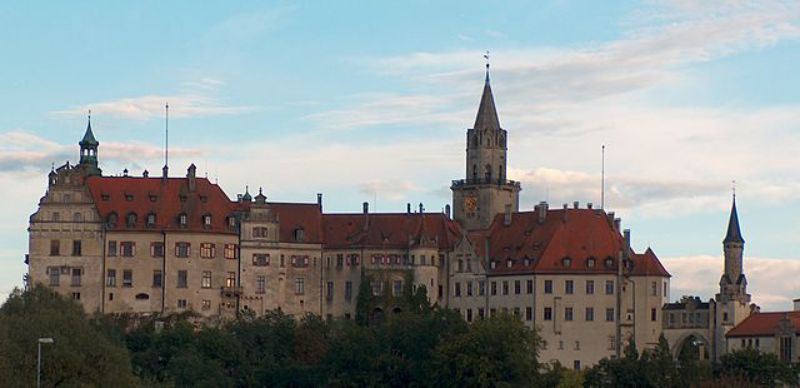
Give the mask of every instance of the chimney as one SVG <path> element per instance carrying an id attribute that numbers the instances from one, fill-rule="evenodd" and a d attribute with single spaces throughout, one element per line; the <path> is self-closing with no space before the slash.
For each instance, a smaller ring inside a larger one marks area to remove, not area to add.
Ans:
<path id="1" fill-rule="evenodd" d="M 615 218 L 614 221 L 614 227 L 617 232 L 620 232 L 621 230 L 621 218 Z"/>
<path id="2" fill-rule="evenodd" d="M 793 311 L 800 311 L 800 299 L 794 299 L 793 302 Z"/>
<path id="3" fill-rule="evenodd" d="M 564 203 L 563 205 L 563 209 L 566 210 L 568 209 L 568 203 Z"/>
<path id="4" fill-rule="evenodd" d="M 630 247 L 631 237 L 631 230 L 629 229 L 625 229 L 623 232 L 624 240 L 627 247 Z"/>
<path id="5" fill-rule="evenodd" d="M 186 176 L 188 183 L 189 191 L 194 192 L 196 188 L 196 167 L 193 163 L 188 167 Z"/>
<path id="6" fill-rule="evenodd" d="M 367 202 L 363 202 L 362 206 L 363 212 L 363 214 L 368 214 L 369 212 L 369 203 Z"/>
<path id="7" fill-rule="evenodd" d="M 411 214 L 411 204 L 409 203 L 407 203 L 407 214 Z"/>
<path id="8" fill-rule="evenodd" d="M 128 170 L 126 167 L 123 171 L 123 175 L 124 177 L 128 177 Z"/>
<path id="9" fill-rule="evenodd" d="M 573 208 L 575 209 L 579 209 L 579 201 L 574 201 L 573 204 Z"/>
<path id="10" fill-rule="evenodd" d="M 445 214 L 447 218 L 451 218 L 451 206 L 448 204 L 446 204 L 445 209 Z"/>
<path id="11" fill-rule="evenodd" d="M 162 177 L 165 181 L 168 177 L 168 172 L 169 168 L 166 164 L 162 169 Z"/>
<path id="12" fill-rule="evenodd" d="M 323 194 L 321 193 L 317 193 L 317 204 L 320 211 L 321 212 L 322 212 L 323 206 Z"/>
<path id="13" fill-rule="evenodd" d="M 504 223 L 505 227 L 510 225 L 512 221 L 512 217 L 511 206 L 512 205 L 508 204 L 506 205 L 505 206 L 504 219 Z"/>
<path id="14" fill-rule="evenodd" d="M 587 204 L 587 209 L 590 209 L 590 211 L 593 207 L 593 203 L 589 202 Z"/>
<path id="15" fill-rule="evenodd" d="M 423 203 L 420 202 L 419 205 L 419 212 L 421 215 L 424 211 L 424 208 Z"/>
<path id="16" fill-rule="evenodd" d="M 148 178 L 149 177 L 149 173 L 148 170 L 145 169 L 142 174 L 144 178 Z"/>
<path id="17" fill-rule="evenodd" d="M 541 201 L 538 206 L 538 223 L 542 224 L 543 223 L 545 222 L 547 216 L 548 208 L 548 203 L 545 201 Z"/>
<path id="18" fill-rule="evenodd" d="M 613 224 L 615 217 L 615 212 L 612 211 L 607 213 L 608 222 L 611 224 Z"/>

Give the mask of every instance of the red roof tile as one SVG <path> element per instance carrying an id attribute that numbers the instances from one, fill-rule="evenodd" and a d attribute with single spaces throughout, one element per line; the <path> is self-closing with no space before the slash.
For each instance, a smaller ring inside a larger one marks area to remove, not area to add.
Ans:
<path id="1" fill-rule="evenodd" d="M 346 248 L 354 246 L 365 247 L 378 247 L 390 249 L 404 249 L 422 244 L 433 244 L 440 249 L 452 249 L 460 234 L 459 227 L 442 213 L 373 213 L 367 214 L 354 213 L 350 214 L 323 214 L 323 227 L 324 239 L 326 248 Z"/>
<path id="2" fill-rule="evenodd" d="M 319 244 L 323 242 L 322 233 L 322 214 L 317 203 L 284 203 L 268 202 L 266 203 L 278 218 L 280 227 L 279 238 L 281 242 L 296 242 L 294 235 L 295 229 L 302 228 L 304 232 L 304 237 L 303 242 Z"/>
<path id="3" fill-rule="evenodd" d="M 634 265 L 632 270 L 631 275 L 636 276 L 656 276 L 671 277 L 671 276 L 660 262 L 660 261 L 649 246 L 643 254 L 633 254 Z"/>
<path id="4" fill-rule="evenodd" d="M 800 333 L 800 311 L 790 311 L 788 312 L 757 312 L 752 314 L 741 322 L 727 333 L 725 337 L 742 337 L 765 336 L 773 336 L 776 332 L 781 322 L 784 318 L 788 318 L 795 329 L 795 333 Z"/>
<path id="5" fill-rule="evenodd" d="M 195 178 L 195 190 L 190 192 L 187 178 L 169 178 L 165 180 L 161 178 L 90 176 L 85 180 L 101 217 L 107 221 L 110 215 L 115 213 L 119 219 L 114 226 L 109 225 L 110 230 L 178 230 L 221 233 L 235 233 L 235 230 L 229 229 L 226 220 L 235 210 L 234 204 L 226 195 L 219 186 L 210 182 L 205 178 Z M 151 229 L 145 225 L 148 213 L 156 214 L 156 223 Z M 130 212 L 136 214 L 136 224 L 132 227 L 127 226 L 127 216 Z M 184 212 L 187 216 L 187 225 L 181 228 L 177 218 Z M 202 215 L 211 215 L 211 226 L 207 228 L 203 225 Z"/>

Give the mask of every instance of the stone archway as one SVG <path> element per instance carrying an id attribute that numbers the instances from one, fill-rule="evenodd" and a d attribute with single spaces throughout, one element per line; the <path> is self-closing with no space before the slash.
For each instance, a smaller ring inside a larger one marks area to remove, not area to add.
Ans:
<path id="1" fill-rule="evenodd" d="M 710 341 L 703 335 L 697 332 L 683 334 L 675 344 L 672 350 L 673 356 L 676 360 L 687 359 L 691 359 L 703 361 L 710 360 L 711 346 Z"/>
<path id="2" fill-rule="evenodd" d="M 402 313 L 402 309 L 401 308 L 396 306 L 392 309 L 392 313 L 396 315 L 397 314 L 398 314 Z"/>

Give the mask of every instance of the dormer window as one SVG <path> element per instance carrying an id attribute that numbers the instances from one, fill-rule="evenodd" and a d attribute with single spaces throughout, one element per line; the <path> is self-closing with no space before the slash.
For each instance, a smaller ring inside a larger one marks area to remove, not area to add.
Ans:
<path id="1" fill-rule="evenodd" d="M 149 213 L 146 218 L 146 225 L 147 227 L 151 227 L 155 226 L 156 221 L 156 217 L 155 213 Z"/>
<path id="2" fill-rule="evenodd" d="M 227 223 L 228 227 L 232 229 L 235 228 L 236 224 L 236 220 L 234 216 L 230 216 L 228 217 L 227 218 Z"/>
<path id="3" fill-rule="evenodd" d="M 136 213 L 132 212 L 127 214 L 126 219 L 126 223 L 127 227 L 131 228 L 136 226 L 137 218 L 137 217 Z"/>
<path id="4" fill-rule="evenodd" d="M 596 266 L 596 262 L 595 258 L 591 257 L 587 259 L 586 264 L 588 268 L 593 268 Z"/>
<path id="5" fill-rule="evenodd" d="M 530 259 L 526 258 L 524 260 L 524 264 L 526 267 L 530 265 Z"/>
<path id="6" fill-rule="evenodd" d="M 187 198 L 187 196 L 185 195 L 180 195 L 179 198 L 181 202 L 186 202 Z"/>
<path id="7" fill-rule="evenodd" d="M 107 222 L 110 227 L 115 227 L 118 221 L 118 217 L 117 213 L 113 212 L 112 213 L 108 215 L 108 217 Z"/>
<path id="8" fill-rule="evenodd" d="M 609 258 L 606 258 L 604 264 L 606 268 L 612 268 L 614 265 L 614 261 L 611 257 L 607 257 Z"/>
<path id="9" fill-rule="evenodd" d="M 202 218 L 203 226 L 206 228 L 210 228 L 212 223 L 211 224 L 212 219 L 211 215 L 203 215 Z"/>
<path id="10" fill-rule="evenodd" d="M 496 261 L 492 260 L 490 263 L 490 267 L 491 269 L 495 269 L 496 267 Z"/>
<path id="11" fill-rule="evenodd" d="M 506 262 L 507 262 L 507 268 L 511 268 L 513 264 L 513 260 L 509 258 L 508 258 Z"/>
<path id="12" fill-rule="evenodd" d="M 294 237 L 294 240 L 300 242 L 304 241 L 305 236 L 304 235 L 304 230 L 302 227 L 298 227 L 296 228 L 295 228 L 293 233 Z"/>
<path id="13" fill-rule="evenodd" d="M 562 266 L 565 268 L 569 268 L 571 265 L 571 259 L 568 257 L 566 257 L 562 259 Z"/>
<path id="14" fill-rule="evenodd" d="M 130 202 L 134 200 L 134 196 L 131 194 L 126 194 L 125 197 L 126 201 Z"/>
<path id="15" fill-rule="evenodd" d="M 208 197 L 206 196 L 200 196 L 200 199 L 202 203 L 207 203 L 208 199 Z"/>
<path id="16" fill-rule="evenodd" d="M 178 217 L 179 226 L 182 227 L 186 227 L 187 225 L 188 218 L 186 214 L 185 213 L 181 213 Z"/>
<path id="17" fill-rule="evenodd" d="M 110 195 L 108 194 L 101 194 L 101 199 L 104 201 L 109 201 L 110 199 Z"/>
<path id="18" fill-rule="evenodd" d="M 149 200 L 152 202 L 156 202 L 157 198 L 157 196 L 152 194 L 150 195 L 149 196 Z"/>

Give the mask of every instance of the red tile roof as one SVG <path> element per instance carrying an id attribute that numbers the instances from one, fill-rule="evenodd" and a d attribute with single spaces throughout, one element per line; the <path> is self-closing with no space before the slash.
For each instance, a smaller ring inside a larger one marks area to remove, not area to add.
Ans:
<path id="1" fill-rule="evenodd" d="M 765 336 L 773 336 L 776 332 L 782 320 L 787 318 L 794 327 L 796 333 L 800 333 L 800 311 L 790 311 L 786 312 L 757 312 L 752 314 L 741 322 L 727 333 L 725 337 L 742 337 Z"/>
<path id="2" fill-rule="evenodd" d="M 634 263 L 631 273 L 632 276 L 656 276 L 671 277 L 671 276 L 664 267 L 651 248 L 649 246 L 643 254 L 633 254 L 632 258 Z"/>
<path id="3" fill-rule="evenodd" d="M 189 180 L 185 178 L 159 178 L 91 176 L 85 180 L 101 217 L 106 221 L 112 213 L 116 213 L 118 219 L 115 225 L 109 226 L 109 230 L 178 230 L 221 233 L 235 233 L 235 231 L 227 227 L 227 218 L 234 213 L 235 206 L 218 185 L 210 183 L 207 178 L 195 178 L 195 191 L 189 191 Z M 147 215 L 152 212 L 156 215 L 156 223 L 151 229 L 146 226 Z M 127 224 L 128 213 L 136 213 L 136 224 L 129 228 Z M 184 212 L 187 216 L 187 225 L 181 228 L 177 218 Z M 211 226 L 207 228 L 203 225 L 202 215 L 211 215 Z"/>
<path id="4" fill-rule="evenodd" d="M 303 242 L 319 244 L 323 242 L 322 233 L 322 214 L 317 203 L 287 203 L 267 202 L 267 204 L 278 218 L 280 227 L 279 234 L 279 240 L 282 242 L 296 242 L 294 235 L 295 229 L 302 228 L 304 232 L 304 237 Z"/>
<path id="5" fill-rule="evenodd" d="M 459 227 L 442 213 L 379 213 L 363 214 L 356 213 L 352 214 L 323 214 L 323 227 L 325 248 L 372 247 L 377 247 L 389 249 L 404 249 L 425 244 L 430 244 L 440 249 L 452 249 L 460 235 Z"/>

